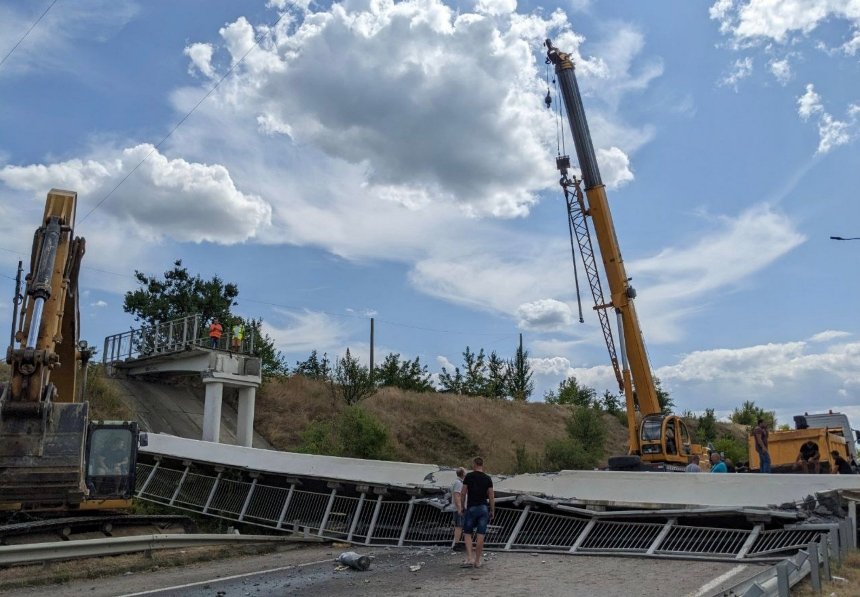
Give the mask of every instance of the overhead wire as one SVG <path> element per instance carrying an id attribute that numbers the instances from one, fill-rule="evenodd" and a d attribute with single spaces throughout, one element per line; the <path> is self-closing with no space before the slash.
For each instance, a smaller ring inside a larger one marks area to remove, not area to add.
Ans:
<path id="1" fill-rule="evenodd" d="M 461 335 L 495 337 L 502 338 L 516 334 L 493 332 L 478 332 L 444 329 L 413 325 L 386 319 L 381 319 L 374 316 L 374 321 L 392 326 L 438 333 Z M 279 303 L 244 297 L 240 300 L 247 302 L 266 305 L 283 309 L 300 310 L 307 310 L 307 307 Z M 313 309 L 313 312 L 341 318 L 368 319 L 368 315 L 344 313 L 339 313 L 317 309 Z M 136 279 L 136 276 L 89 266 L 81 265 L 82 269 L 127 278 Z M 0 247 L 0 250 L 24 257 L 28 257 L 17 250 Z M 16 279 L 0 272 L 2 277 L 14 280 Z"/>
<path id="2" fill-rule="evenodd" d="M 28 37 L 31 32 L 47 14 L 56 3 L 59 0 L 53 0 L 49 5 L 30 27 L 27 30 L 18 41 L 0 61 L 0 68 L 14 52 L 24 40 Z"/>

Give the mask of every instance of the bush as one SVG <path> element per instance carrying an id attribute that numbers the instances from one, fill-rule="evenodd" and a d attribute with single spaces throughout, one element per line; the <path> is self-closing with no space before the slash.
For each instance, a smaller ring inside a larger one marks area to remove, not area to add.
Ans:
<path id="1" fill-rule="evenodd" d="M 549 470 L 574 469 L 591 469 L 595 467 L 603 455 L 603 447 L 606 436 L 606 427 L 599 410 L 589 407 L 578 407 L 573 409 L 572 415 L 567 424 L 568 437 L 560 440 L 552 440 L 547 443 L 545 449 L 545 463 Z"/>
<path id="2" fill-rule="evenodd" d="M 524 445 L 517 445 L 515 449 L 515 474 L 541 472 L 545 470 L 544 459 L 538 454 L 529 454 Z"/>
<path id="3" fill-rule="evenodd" d="M 592 469 L 597 464 L 597 460 L 578 442 L 570 438 L 556 440 L 551 440 L 546 444 L 545 453 L 545 460 L 548 470 L 577 469 Z"/>
<path id="4" fill-rule="evenodd" d="M 332 421 L 315 421 L 301 434 L 301 443 L 298 451 L 304 453 L 382 460 L 391 458 L 391 445 L 389 433 L 383 424 L 359 406 L 353 406 L 346 409 Z"/>
<path id="5" fill-rule="evenodd" d="M 108 380 L 101 365 L 91 365 L 88 372 L 87 385 L 87 395 L 83 398 L 89 401 L 89 417 L 93 420 L 118 420 L 129 421 L 135 419 L 134 411 L 123 399 L 116 387 Z"/>
<path id="6" fill-rule="evenodd" d="M 716 451 L 723 453 L 726 457 L 731 459 L 735 465 L 749 461 L 748 447 L 747 443 L 734 438 L 728 435 L 725 435 L 714 442 L 714 447 Z"/>

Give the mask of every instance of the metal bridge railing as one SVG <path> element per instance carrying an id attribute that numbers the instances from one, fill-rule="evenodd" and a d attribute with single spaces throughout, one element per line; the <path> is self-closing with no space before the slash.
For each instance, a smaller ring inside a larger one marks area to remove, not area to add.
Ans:
<path id="1" fill-rule="evenodd" d="M 234 342 L 232 329 L 225 329 L 221 337 L 214 345 L 208 334 L 208 329 L 200 314 L 192 314 L 184 317 L 150 326 L 146 326 L 106 337 L 102 356 L 103 364 L 107 365 L 128 360 L 185 350 L 189 345 L 233 351 L 245 354 L 253 353 L 255 345 L 255 329 L 249 326 L 244 328 L 241 339 Z"/>
<path id="2" fill-rule="evenodd" d="M 398 499 L 369 490 L 357 496 L 339 494 L 337 487 L 326 492 L 302 491 L 296 483 L 283 487 L 264 485 L 255 478 L 249 481 L 236 479 L 237 472 L 229 470 L 210 476 L 191 472 L 191 463 L 180 470 L 157 463 L 137 465 L 137 498 L 201 514 L 278 530 L 300 530 L 325 538 L 370 546 L 447 545 L 452 541 L 451 515 L 438 501 L 413 497 Z M 604 520 L 558 510 L 547 512 L 549 506 L 526 503 L 523 508 L 501 503 L 484 539 L 488 547 L 503 550 L 537 550 L 566 553 L 633 554 L 656 557 L 687 557 L 731 560 L 774 559 L 790 555 L 829 532 L 821 528 L 804 529 L 800 528 L 764 530 L 760 524 L 751 529 L 729 529 L 678 524 L 674 517 L 662 522 L 637 522 Z"/>

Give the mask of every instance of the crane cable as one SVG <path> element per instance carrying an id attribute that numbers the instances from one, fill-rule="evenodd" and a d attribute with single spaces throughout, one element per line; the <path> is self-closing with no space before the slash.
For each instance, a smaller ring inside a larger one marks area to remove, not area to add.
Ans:
<path id="1" fill-rule="evenodd" d="M 574 236 L 573 217 L 572 209 L 574 209 L 570 194 L 566 186 L 562 184 L 564 193 L 568 224 L 575 286 L 578 308 L 578 317 L 580 323 L 584 323 L 580 286 L 578 280 L 578 269 L 576 257 L 576 245 Z M 557 147 L 557 154 L 559 157 L 566 154 L 563 116 L 561 102 L 558 102 L 558 108 L 554 112 L 556 123 Z M 547 85 L 547 94 L 545 100 L 547 108 L 551 108 L 551 99 L 550 84 L 549 65 L 547 62 L 546 67 L 545 78 Z M 557 77 L 552 77 L 552 83 L 555 87 L 557 97 L 560 97 Z M 567 179 L 565 174 L 562 179 L 562 183 Z"/>

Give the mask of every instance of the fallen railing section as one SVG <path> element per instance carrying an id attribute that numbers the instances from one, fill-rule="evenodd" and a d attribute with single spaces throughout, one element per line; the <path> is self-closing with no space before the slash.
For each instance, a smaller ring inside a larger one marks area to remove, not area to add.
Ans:
<path id="1" fill-rule="evenodd" d="M 734 586 L 711 593 L 708 597 L 789 597 L 791 588 L 808 577 L 814 591 L 821 592 L 822 582 L 832 580 L 831 567 L 831 560 L 841 561 L 849 550 L 857 548 L 856 529 L 852 529 L 850 521 L 842 521 L 834 524 L 808 525 L 821 531 L 816 538 L 790 557 L 783 559 L 754 576 L 743 580 Z"/>
<path id="2" fill-rule="evenodd" d="M 180 466 L 160 460 L 152 464 L 140 463 L 137 470 L 137 498 L 179 509 L 279 531 L 301 532 L 322 538 L 370 546 L 449 545 L 452 537 L 451 513 L 444 509 L 445 503 L 437 497 L 422 497 L 421 491 L 363 486 L 328 481 L 320 491 L 319 480 L 292 478 L 283 486 L 262 481 L 258 475 L 244 481 L 243 471 L 223 468 L 213 475 L 194 471 L 193 463 L 186 461 Z M 497 498 L 497 509 L 485 539 L 488 548 L 506 551 L 532 551 L 745 561 L 775 561 L 792 554 L 831 532 L 830 527 L 797 525 L 783 528 L 779 511 L 717 512 L 721 518 L 709 518 L 706 512 L 687 511 L 593 512 L 526 495 Z M 732 528 L 726 528 L 726 519 L 732 519 Z M 764 522 L 748 522 L 751 517 Z M 647 514 L 648 520 L 635 520 Z"/>

